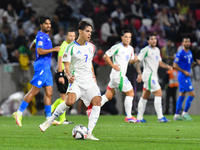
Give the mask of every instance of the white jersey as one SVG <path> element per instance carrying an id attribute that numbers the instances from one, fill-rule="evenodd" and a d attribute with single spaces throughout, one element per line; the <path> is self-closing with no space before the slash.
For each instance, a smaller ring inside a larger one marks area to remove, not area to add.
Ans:
<path id="1" fill-rule="evenodd" d="M 159 61 L 161 61 L 162 60 L 160 56 L 160 51 L 156 46 L 155 49 L 153 49 L 149 46 L 147 46 L 141 50 L 139 56 L 138 54 L 138 59 L 141 61 L 143 61 L 143 68 L 144 66 L 142 77 L 143 81 L 146 81 L 152 78 L 156 79 L 157 81 L 158 77 L 157 74 L 159 65 Z"/>
<path id="2" fill-rule="evenodd" d="M 112 68 L 111 75 L 110 73 L 110 78 L 117 78 L 121 76 L 125 76 L 127 71 L 127 67 L 130 60 L 134 59 L 134 51 L 132 46 L 128 45 L 128 47 L 123 47 L 125 46 L 121 43 L 117 44 L 116 44 L 109 49 L 106 53 L 108 56 L 109 57 L 111 57 L 112 55 L 113 62 L 115 65 L 119 65 L 120 69 L 120 71 L 116 71 L 116 70 Z"/>
<path id="3" fill-rule="evenodd" d="M 95 46 L 92 44 L 88 42 L 83 46 L 82 46 L 75 41 L 74 41 L 67 46 L 63 55 L 62 61 L 65 62 L 70 62 L 70 75 L 75 75 L 75 81 L 78 83 L 89 83 L 94 82 L 92 67 L 92 62 L 94 55 L 95 50 Z"/>

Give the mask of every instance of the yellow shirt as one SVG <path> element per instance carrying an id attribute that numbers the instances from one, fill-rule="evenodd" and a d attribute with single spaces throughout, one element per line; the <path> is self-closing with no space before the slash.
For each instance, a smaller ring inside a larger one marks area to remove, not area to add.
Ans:
<path id="1" fill-rule="evenodd" d="M 60 51 L 58 53 L 58 59 L 60 55 L 62 58 L 63 56 L 63 55 L 67 46 L 68 44 L 70 44 L 65 41 L 63 41 L 62 45 L 61 43 Z M 64 70 L 64 63 L 62 63 L 62 70 Z"/>

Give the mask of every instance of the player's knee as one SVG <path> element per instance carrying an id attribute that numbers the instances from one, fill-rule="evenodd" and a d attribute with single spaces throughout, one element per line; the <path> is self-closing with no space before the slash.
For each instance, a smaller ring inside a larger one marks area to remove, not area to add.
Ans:
<path id="1" fill-rule="evenodd" d="M 101 106 L 101 98 L 100 97 L 96 97 L 96 98 L 92 100 L 93 107 L 94 106 Z"/>
<path id="2" fill-rule="evenodd" d="M 190 96 L 195 97 L 195 92 L 191 92 L 193 93 L 189 94 Z"/>

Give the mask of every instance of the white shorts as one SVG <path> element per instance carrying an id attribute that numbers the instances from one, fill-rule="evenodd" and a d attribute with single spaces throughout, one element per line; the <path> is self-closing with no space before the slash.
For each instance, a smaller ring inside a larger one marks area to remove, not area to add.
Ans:
<path id="1" fill-rule="evenodd" d="M 157 79 L 150 78 L 150 79 L 146 81 L 142 81 L 144 82 L 143 87 L 145 90 L 149 90 L 151 93 L 156 91 L 160 89 L 161 88 L 159 84 Z"/>
<path id="2" fill-rule="evenodd" d="M 81 101 L 82 99 L 83 101 L 87 108 L 89 106 L 91 101 L 95 96 L 100 96 L 101 98 L 101 94 L 99 88 L 96 83 L 97 82 L 95 82 L 88 84 L 79 84 L 76 82 L 72 83 L 74 84 L 69 84 L 68 88 L 66 93 L 75 93 L 76 95 L 76 102 L 80 97 Z"/>
<path id="3" fill-rule="evenodd" d="M 133 88 L 130 81 L 129 80 L 126 76 L 124 77 L 114 78 L 113 80 L 112 77 L 109 83 L 108 84 L 108 88 L 106 89 L 114 89 L 116 94 L 118 91 L 125 92 L 127 92 L 133 89 Z"/>

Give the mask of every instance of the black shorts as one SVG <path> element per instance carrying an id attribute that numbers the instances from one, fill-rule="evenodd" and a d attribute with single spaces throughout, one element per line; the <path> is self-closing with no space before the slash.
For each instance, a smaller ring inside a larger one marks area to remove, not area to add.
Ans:
<path id="1" fill-rule="evenodd" d="M 65 82 L 65 84 L 60 83 L 59 80 L 59 73 L 56 73 L 55 75 L 55 79 L 57 86 L 58 90 L 61 94 L 66 93 L 68 85 L 68 78 L 67 80 L 66 76 L 64 76 Z M 63 73 L 64 75 L 64 70 Z"/>

